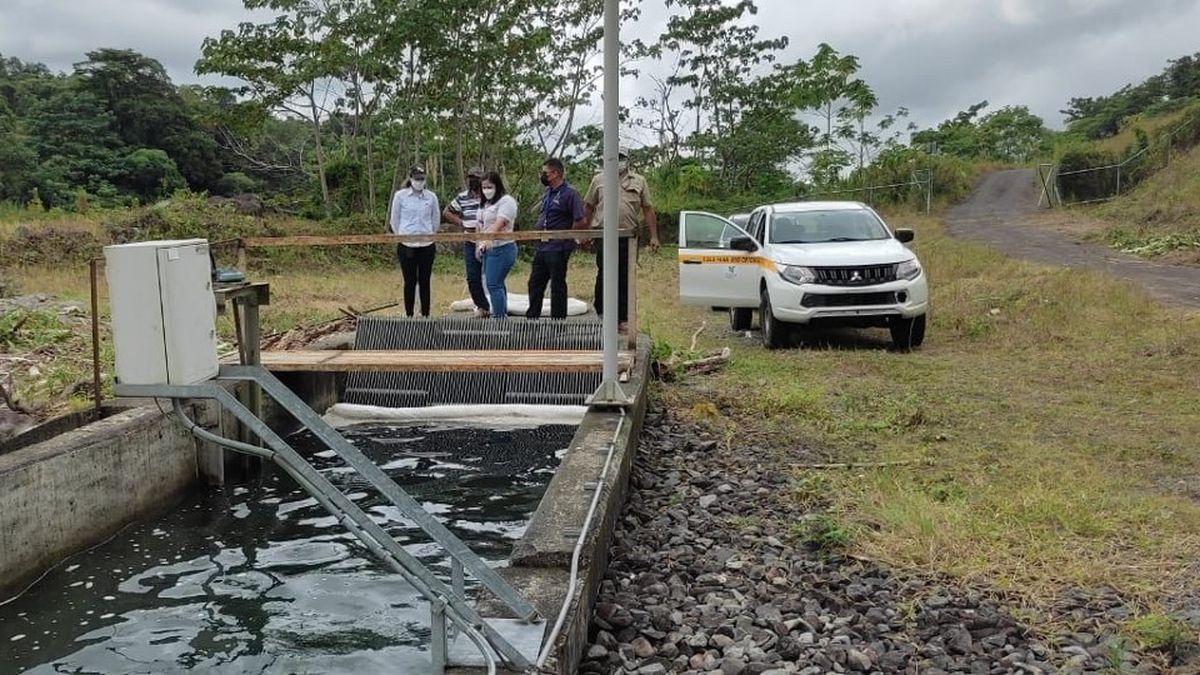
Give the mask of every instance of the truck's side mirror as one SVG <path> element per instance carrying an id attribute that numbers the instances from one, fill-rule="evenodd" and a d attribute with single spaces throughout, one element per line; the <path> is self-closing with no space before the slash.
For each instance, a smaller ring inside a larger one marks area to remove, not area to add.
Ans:
<path id="1" fill-rule="evenodd" d="M 752 252 L 756 251 L 758 247 L 756 243 L 751 237 L 745 236 L 739 236 L 730 240 L 730 248 L 733 250 Z"/>
<path id="2" fill-rule="evenodd" d="M 899 228 L 895 230 L 894 236 L 900 243 L 908 243 L 913 241 L 915 237 L 915 233 L 912 229 L 904 228 Z"/>

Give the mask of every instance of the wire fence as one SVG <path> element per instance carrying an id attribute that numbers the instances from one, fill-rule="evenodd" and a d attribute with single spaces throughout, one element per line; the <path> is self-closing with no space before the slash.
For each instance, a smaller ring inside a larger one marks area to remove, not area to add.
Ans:
<path id="1" fill-rule="evenodd" d="M 924 207 L 927 214 L 931 211 L 932 205 L 933 182 L 931 169 L 913 170 L 910 181 L 887 184 L 862 186 L 822 192 L 810 193 L 805 196 L 804 200 L 811 200 L 818 197 L 834 197 L 855 194 L 865 195 L 866 199 L 862 200 L 869 205 L 874 206 L 879 198 L 886 196 L 891 199 L 900 196 L 916 196 L 924 200 Z M 908 195 L 902 195 L 903 190 L 917 188 Z"/>
<path id="2" fill-rule="evenodd" d="M 1195 116 L 1166 132 L 1156 136 L 1135 152 L 1120 162 L 1063 171 L 1062 162 L 1040 164 L 1038 170 L 1041 189 L 1038 206 L 1048 208 L 1084 205 L 1109 201 L 1130 190 L 1153 172 L 1170 165 L 1173 150 L 1177 150 L 1177 141 L 1186 134 L 1198 131 L 1195 126 L 1200 125 L 1200 116 Z"/>
<path id="3" fill-rule="evenodd" d="M 913 171 L 909 181 L 886 184 L 878 184 L 815 192 L 808 192 L 797 196 L 797 201 L 813 201 L 824 198 L 844 198 L 849 195 L 864 195 L 863 199 L 858 200 L 873 207 L 885 199 L 895 202 L 905 199 L 916 199 L 920 201 L 927 214 L 931 212 L 933 189 L 933 173 L 931 169 L 919 169 Z M 754 204 L 738 210 L 739 215 L 746 215 L 763 204 Z M 903 194 L 907 190 L 909 194 Z"/>

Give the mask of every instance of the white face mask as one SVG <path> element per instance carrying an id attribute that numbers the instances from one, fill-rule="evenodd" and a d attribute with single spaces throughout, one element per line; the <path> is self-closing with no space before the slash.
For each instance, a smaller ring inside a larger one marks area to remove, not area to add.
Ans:
<path id="1" fill-rule="evenodd" d="M 497 190 L 494 188 L 486 188 L 486 187 L 482 189 L 482 193 L 486 200 L 491 200 L 494 196 Z"/>
<path id="2" fill-rule="evenodd" d="M 624 160 L 620 160 L 617 165 L 619 173 L 623 173 L 627 172 L 628 166 L 628 162 Z"/>
<path id="3" fill-rule="evenodd" d="M 425 189 L 426 181 L 423 179 L 415 179 L 411 181 L 411 185 L 413 189 L 419 191 Z"/>

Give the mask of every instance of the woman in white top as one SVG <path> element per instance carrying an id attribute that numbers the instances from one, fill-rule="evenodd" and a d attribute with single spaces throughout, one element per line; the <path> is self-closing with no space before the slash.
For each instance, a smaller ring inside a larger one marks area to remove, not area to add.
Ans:
<path id="1" fill-rule="evenodd" d="M 482 262 L 485 287 L 489 296 L 491 318 L 507 318 L 507 304 L 506 277 L 517 259 L 517 247 L 515 241 L 509 240 L 480 241 L 477 246 L 477 254 Z M 518 209 L 517 201 L 507 193 L 501 176 L 494 171 L 487 173 L 482 182 L 482 200 L 479 213 L 479 232 L 501 233 L 513 231 Z"/>
<path id="2" fill-rule="evenodd" d="M 396 192 L 393 198 L 390 221 L 390 228 L 393 233 L 402 235 L 425 234 L 436 232 L 440 223 L 440 214 L 438 198 L 433 192 L 426 189 L 426 173 L 422 166 L 414 166 L 410 169 L 408 186 Z M 431 302 L 430 284 L 436 249 L 432 241 L 418 241 L 398 244 L 397 256 L 404 280 L 404 300 L 406 315 L 412 318 L 418 289 L 420 293 L 422 317 L 430 316 Z"/>

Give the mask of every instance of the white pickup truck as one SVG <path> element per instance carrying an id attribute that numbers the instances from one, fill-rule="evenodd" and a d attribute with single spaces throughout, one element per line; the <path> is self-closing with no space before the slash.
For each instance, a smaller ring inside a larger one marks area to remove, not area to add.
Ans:
<path id="1" fill-rule="evenodd" d="M 835 325 L 890 328 L 893 345 L 904 352 L 919 346 L 924 340 L 929 302 L 926 276 L 915 254 L 905 246 L 914 236 L 913 230 L 899 229 L 893 232 L 873 209 L 858 202 L 802 202 L 762 206 L 752 212 L 745 229 L 718 215 L 700 212 L 682 211 L 679 221 L 679 279 L 681 300 L 686 304 L 727 308 L 733 330 L 749 330 L 754 310 L 758 308 L 763 343 L 769 350 L 785 346 L 794 330 L 806 326 Z"/>

